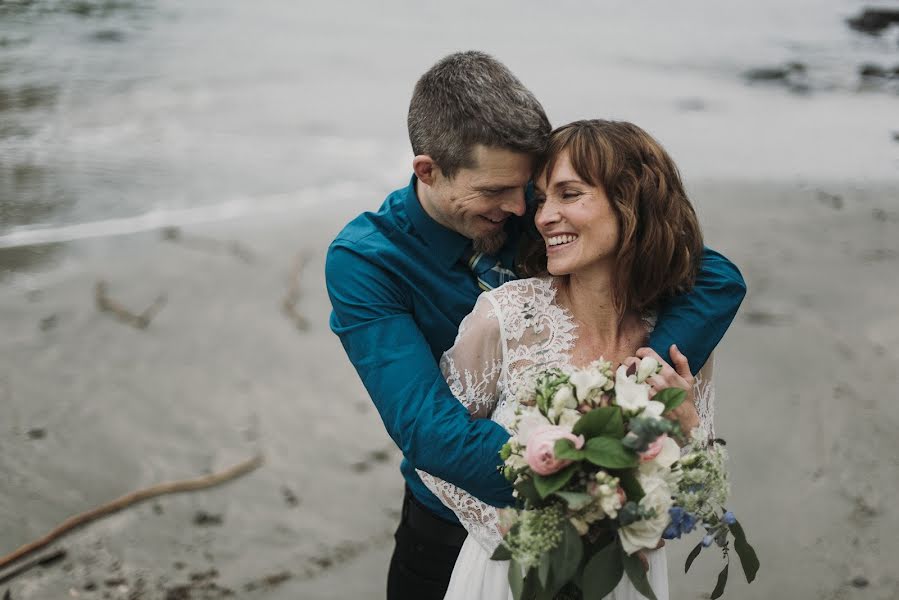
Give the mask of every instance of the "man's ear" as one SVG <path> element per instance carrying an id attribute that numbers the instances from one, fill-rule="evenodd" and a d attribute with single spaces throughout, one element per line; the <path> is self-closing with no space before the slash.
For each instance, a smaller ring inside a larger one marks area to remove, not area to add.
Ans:
<path id="1" fill-rule="evenodd" d="M 416 155 L 413 160 L 413 170 L 417 178 L 423 183 L 428 186 L 433 186 L 440 174 L 440 169 L 434 161 L 429 155 Z"/>

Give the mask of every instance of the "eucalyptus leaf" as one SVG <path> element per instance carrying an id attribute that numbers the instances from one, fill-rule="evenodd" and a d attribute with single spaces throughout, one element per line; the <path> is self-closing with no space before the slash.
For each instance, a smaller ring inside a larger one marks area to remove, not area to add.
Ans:
<path id="1" fill-rule="evenodd" d="M 533 479 L 536 490 L 542 500 L 548 496 L 561 489 L 571 478 L 577 467 L 575 463 L 557 472 L 547 476 L 534 475 Z"/>
<path id="2" fill-rule="evenodd" d="M 564 438 L 556 441 L 554 447 L 554 454 L 557 459 L 570 460 L 576 461 L 583 460 L 585 455 L 584 451 L 576 449 L 572 441 Z"/>
<path id="3" fill-rule="evenodd" d="M 623 563 L 625 572 L 633 585 L 637 591 L 650 600 L 657 600 L 657 599 L 650 585 L 642 563 L 636 554 L 628 555 L 621 548 L 621 559 Z"/>
<path id="4" fill-rule="evenodd" d="M 747 541 L 744 530 L 737 520 L 729 527 L 734 537 L 734 547 L 739 557 L 747 582 L 751 583 L 754 579 L 760 567 L 760 563 L 755 552 L 753 547 Z"/>
<path id="5" fill-rule="evenodd" d="M 659 391 L 652 399 L 661 402 L 666 405 L 665 412 L 671 411 L 679 406 L 686 400 L 686 391 L 680 388 L 667 388 Z"/>
<path id="6" fill-rule="evenodd" d="M 589 439 L 604 435 L 617 438 L 623 437 L 625 432 L 620 408 L 615 406 L 597 408 L 588 412 L 575 423 L 572 429 L 573 435 L 584 435 L 585 439 Z"/>
<path id="7" fill-rule="evenodd" d="M 524 577 L 521 566 L 515 560 L 511 560 L 509 565 L 508 578 L 510 587 L 514 600 L 522 600 L 522 594 L 524 586 Z"/>
<path id="8" fill-rule="evenodd" d="M 600 436 L 587 441 L 585 448 L 586 457 L 589 462 L 598 466 L 609 468 L 618 469 L 634 467 L 639 464 L 639 459 L 636 453 L 628 449 L 622 444 L 620 440 L 612 437 Z"/>
<path id="9" fill-rule="evenodd" d="M 701 551 L 703 547 L 702 542 L 699 542 L 693 549 L 688 556 L 685 563 L 685 573 L 687 573 L 695 559 L 697 558 Z"/>
<path id="10" fill-rule="evenodd" d="M 603 598 L 612 592 L 621 580 L 624 573 L 624 568 L 621 558 L 622 554 L 620 545 L 617 541 L 606 546 L 592 557 L 585 565 L 582 576 L 582 588 L 584 598 Z"/>
<path id="11" fill-rule="evenodd" d="M 723 569 L 719 574 L 716 586 L 715 587 L 710 596 L 710 600 L 715 600 L 720 597 L 723 593 L 725 588 L 728 576 L 729 562 L 728 562 Z"/>

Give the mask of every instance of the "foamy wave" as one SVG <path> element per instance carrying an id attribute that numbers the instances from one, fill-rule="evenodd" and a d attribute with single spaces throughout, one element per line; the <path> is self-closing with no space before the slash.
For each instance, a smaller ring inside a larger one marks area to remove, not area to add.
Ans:
<path id="1" fill-rule="evenodd" d="M 140 233 L 172 226 L 184 226 L 228 220 L 243 217 L 297 211 L 337 199 L 360 197 L 360 186 L 353 183 L 344 183 L 338 185 L 275 195 L 238 197 L 222 203 L 182 209 L 158 209 L 140 215 L 60 226 L 18 228 L 0 236 L 0 248 L 7 248 Z"/>

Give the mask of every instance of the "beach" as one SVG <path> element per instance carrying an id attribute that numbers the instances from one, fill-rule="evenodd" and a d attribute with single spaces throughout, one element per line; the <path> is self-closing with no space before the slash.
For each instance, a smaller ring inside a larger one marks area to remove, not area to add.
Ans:
<path id="1" fill-rule="evenodd" d="M 404 119 L 416 77 L 442 56 L 456 50 L 481 48 L 505 62 L 542 101 L 553 124 L 597 117 L 632 120 L 660 139 L 679 165 L 709 246 L 733 260 L 746 278 L 749 295 L 715 354 L 716 428 L 731 454 L 732 506 L 762 561 L 757 581 L 748 586 L 735 559 L 726 599 L 893 599 L 899 597 L 896 495 L 899 491 L 899 405 L 894 401 L 899 359 L 899 133 L 896 75 L 863 75 L 868 64 L 894 70 L 899 27 L 874 36 L 849 30 L 845 21 L 862 6 L 845 0 L 750 1 L 689 3 L 459 2 L 450 7 L 396 0 L 381 8 L 359 0 L 343 3 L 35 0 L 0 4 L 0 501 L 0 556 L 42 536 L 69 517 L 148 486 L 212 474 L 260 455 L 261 467 L 214 488 L 153 498 L 81 527 L 35 555 L 64 551 L 58 559 L 0 583 L 11 600 L 249 598 L 382 599 L 403 492 L 398 452 L 328 323 L 330 308 L 323 276 L 326 247 L 345 223 L 409 182 L 411 158 Z M 681 566 L 699 537 L 668 544 L 671 598 L 707 599 L 723 564 L 719 553 L 705 550 L 686 576 Z"/>
<path id="2" fill-rule="evenodd" d="M 0 316 L 7 332 L 0 347 L 4 420 L 0 449 L 3 513 L 21 517 L 4 523 L 3 540 L 6 551 L 37 537 L 66 517 L 140 487 L 221 469 L 261 451 L 267 461 L 259 470 L 216 489 L 156 499 L 96 522 L 58 542 L 69 554 L 61 564 L 28 572 L 9 585 L 14 598 L 62 598 L 70 594 L 157 598 L 194 580 L 193 597 L 215 597 L 224 588 L 246 598 L 381 598 L 402 492 L 398 454 L 327 323 L 329 304 L 323 285 L 323 255 L 328 242 L 358 207 L 346 203 L 329 214 L 184 227 L 177 242 L 155 232 L 117 241 L 114 256 L 98 241 L 84 241 L 66 271 L 40 287 L 3 288 Z M 728 441 L 734 509 L 763 561 L 759 579 L 748 587 L 734 564 L 727 597 L 892 598 L 898 586 L 888 558 L 899 552 L 894 535 L 899 517 L 889 501 L 897 490 L 897 408 L 889 391 L 895 384 L 899 323 L 895 312 L 896 262 L 899 257 L 899 205 L 896 186 L 827 188 L 718 181 L 689 186 L 709 242 L 741 266 L 750 290 L 739 315 L 716 353 L 717 434 Z M 669 543 L 672 598 L 704 598 L 722 561 L 714 551 L 702 555 L 687 578 L 679 567 L 693 543 Z M 111 298 L 138 311 L 164 293 L 167 303 L 144 331 L 96 310 L 94 283 L 107 280 Z M 298 255 L 309 257 L 300 273 L 298 312 L 309 322 L 305 332 L 281 311 Z M 200 512 L 221 517 L 220 524 L 197 524 Z M 220 248 L 187 244 L 201 239 L 222 241 Z"/>

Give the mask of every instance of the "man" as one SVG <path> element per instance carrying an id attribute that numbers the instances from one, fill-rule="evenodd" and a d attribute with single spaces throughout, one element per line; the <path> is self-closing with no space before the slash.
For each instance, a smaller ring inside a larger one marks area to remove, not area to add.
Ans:
<path id="1" fill-rule="evenodd" d="M 465 534 L 452 512 L 430 493 L 415 474 L 416 467 L 458 486 L 488 503 L 503 506 L 512 503 L 511 488 L 498 471 L 498 451 L 509 436 L 501 426 L 487 419 L 471 420 L 465 408 L 453 397 L 438 368 L 439 356 L 453 344 L 461 319 L 471 311 L 479 293 L 514 277 L 514 260 L 520 237 L 524 234 L 525 192 L 536 156 L 552 128 L 539 102 L 504 65 L 481 52 L 465 52 L 447 56 L 423 75 L 415 87 L 408 117 L 414 175 L 409 185 L 390 194 L 377 213 L 364 213 L 348 224 L 330 246 L 326 266 L 327 285 L 333 308 L 331 324 L 375 404 L 387 430 L 404 454 L 401 470 L 406 481 L 406 494 L 388 579 L 388 599 L 442 599 Z M 664 357 L 674 340 L 698 369 L 724 334 L 746 292 L 739 271 L 723 257 L 707 249 L 695 290 L 665 305 L 649 343 Z"/>

